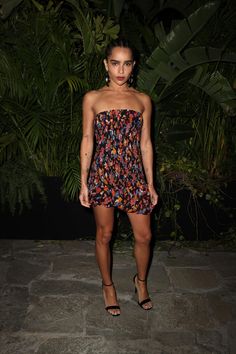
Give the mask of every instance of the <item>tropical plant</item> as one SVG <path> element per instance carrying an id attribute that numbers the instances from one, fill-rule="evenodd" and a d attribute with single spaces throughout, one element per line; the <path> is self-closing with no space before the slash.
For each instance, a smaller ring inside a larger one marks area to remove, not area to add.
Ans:
<path id="1" fill-rule="evenodd" d="M 173 226 L 172 235 L 182 234 L 178 224 L 178 214 L 182 207 L 178 197 L 178 190 L 187 190 L 196 207 L 196 213 L 201 213 L 198 204 L 199 198 L 203 198 L 216 205 L 220 205 L 222 181 L 232 178 L 233 173 L 229 168 L 236 154 L 234 115 L 236 97 L 232 82 L 235 78 L 235 4 L 229 0 L 223 2 L 200 0 L 194 2 L 189 0 L 148 0 L 144 3 L 140 0 L 80 0 L 46 1 L 29 0 L 22 2 L 0 0 L 3 5 L 0 32 L 0 175 L 2 204 L 7 203 L 13 211 L 17 205 L 29 205 L 29 201 L 35 189 L 42 196 L 41 176 L 60 176 L 63 180 L 63 195 L 70 200 L 76 198 L 80 183 L 79 158 L 79 146 L 81 135 L 81 101 L 85 91 L 101 86 L 104 73 L 101 63 L 103 49 L 112 38 L 116 38 L 119 32 L 129 38 L 140 53 L 140 68 L 137 87 L 151 95 L 154 103 L 154 137 L 157 173 L 163 206 L 158 217 L 161 223 L 171 218 Z"/>
<path id="2" fill-rule="evenodd" d="M 84 92 L 91 87 L 99 86 L 103 76 L 103 71 L 96 69 L 101 60 L 101 51 L 104 45 L 112 38 L 116 37 L 119 27 L 110 20 L 100 16 L 93 17 L 86 5 L 85 1 L 79 6 L 77 2 L 70 0 L 54 6 L 50 0 L 45 6 L 33 0 L 27 5 L 21 4 L 18 10 L 17 16 L 9 17 L 7 21 L 1 23 L 1 36 L 0 83 L 0 112 L 1 116 L 0 131 L 0 159 L 2 167 L 13 160 L 15 165 L 20 162 L 28 166 L 39 176 L 58 176 L 64 178 L 64 193 L 66 197 L 75 198 L 79 188 L 79 146 L 81 134 L 81 102 Z M 10 179 L 3 179 L 1 185 L 3 193 L 6 186 L 18 186 L 10 180 L 19 177 L 12 174 Z M 27 192 L 19 194 L 16 190 L 19 195 L 18 202 L 29 200 Z M 11 210 L 14 210 L 16 199 L 7 199 L 11 206 Z"/>
<path id="3" fill-rule="evenodd" d="M 0 3 L 0 17 L 3 19 L 7 18 L 15 8 L 16 7 L 24 0 L 1 0 Z"/>
<path id="4" fill-rule="evenodd" d="M 166 35 L 163 24 L 157 24 L 155 32 L 159 39 L 159 43 L 150 56 L 146 59 L 139 76 L 139 88 L 151 94 L 157 108 L 155 115 L 155 134 L 158 175 L 163 205 L 160 217 L 172 217 L 174 236 L 181 233 L 177 223 L 177 215 L 181 205 L 178 200 L 177 195 L 180 189 L 190 190 L 190 197 L 196 206 L 195 211 L 196 215 L 200 212 L 198 198 L 203 196 L 208 200 L 217 204 L 221 199 L 220 190 L 222 183 L 233 177 L 231 173 L 225 166 L 230 164 L 235 153 L 229 154 L 229 136 L 232 132 L 232 123 L 231 118 L 236 112 L 236 93 L 228 80 L 235 76 L 235 68 L 236 54 L 226 47 L 224 35 L 221 43 L 217 42 L 218 48 L 209 47 L 209 34 L 204 36 L 204 26 L 207 27 L 211 18 L 217 19 L 216 13 L 219 8 L 219 2 L 211 2 L 202 6 L 187 18 L 181 21 Z M 198 46 L 198 35 L 206 39 L 206 46 Z M 217 38 L 212 32 L 212 38 Z"/>

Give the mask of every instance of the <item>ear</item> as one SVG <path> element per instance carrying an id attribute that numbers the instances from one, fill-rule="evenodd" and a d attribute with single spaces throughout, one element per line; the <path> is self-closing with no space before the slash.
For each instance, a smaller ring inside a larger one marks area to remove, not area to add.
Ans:
<path id="1" fill-rule="evenodd" d="M 106 59 L 103 60 L 103 61 L 106 71 L 108 71 L 108 64 Z"/>
<path id="2" fill-rule="evenodd" d="M 136 61 L 133 61 L 133 68 L 136 64 Z"/>

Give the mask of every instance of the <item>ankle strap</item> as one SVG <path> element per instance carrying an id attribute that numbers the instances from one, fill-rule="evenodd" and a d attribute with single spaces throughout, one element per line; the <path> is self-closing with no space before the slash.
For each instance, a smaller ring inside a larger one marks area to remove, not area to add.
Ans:
<path id="1" fill-rule="evenodd" d="M 105 286 L 113 286 L 113 282 L 110 284 L 105 284 L 102 280 L 102 285 Z"/>
<path id="2" fill-rule="evenodd" d="M 139 278 L 138 273 L 137 276 L 138 281 L 142 282 L 146 282 L 146 279 L 143 280 Z"/>

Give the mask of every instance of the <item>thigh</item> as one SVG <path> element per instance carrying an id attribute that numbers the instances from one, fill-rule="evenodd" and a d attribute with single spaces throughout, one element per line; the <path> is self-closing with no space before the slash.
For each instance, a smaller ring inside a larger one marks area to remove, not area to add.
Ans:
<path id="1" fill-rule="evenodd" d="M 133 230 L 134 236 L 138 235 L 142 235 L 144 234 L 146 235 L 151 233 L 151 218 L 150 214 L 146 215 L 134 213 L 127 213 L 129 219 Z"/>
<path id="2" fill-rule="evenodd" d="M 96 225 L 97 227 L 108 228 L 106 229 L 111 229 L 113 228 L 114 220 L 114 207 L 108 208 L 104 206 L 95 206 L 97 207 L 93 207 L 93 211 L 95 219 Z"/>

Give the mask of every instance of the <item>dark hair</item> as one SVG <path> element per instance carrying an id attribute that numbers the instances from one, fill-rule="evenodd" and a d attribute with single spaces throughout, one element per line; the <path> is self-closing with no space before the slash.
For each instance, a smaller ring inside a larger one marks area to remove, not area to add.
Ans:
<path id="1" fill-rule="evenodd" d="M 113 49 L 117 47 L 127 48 L 130 49 L 133 59 L 135 59 L 135 52 L 134 48 L 133 48 L 128 40 L 120 37 L 110 42 L 107 46 L 105 50 L 105 58 L 107 59 L 111 54 Z"/>

